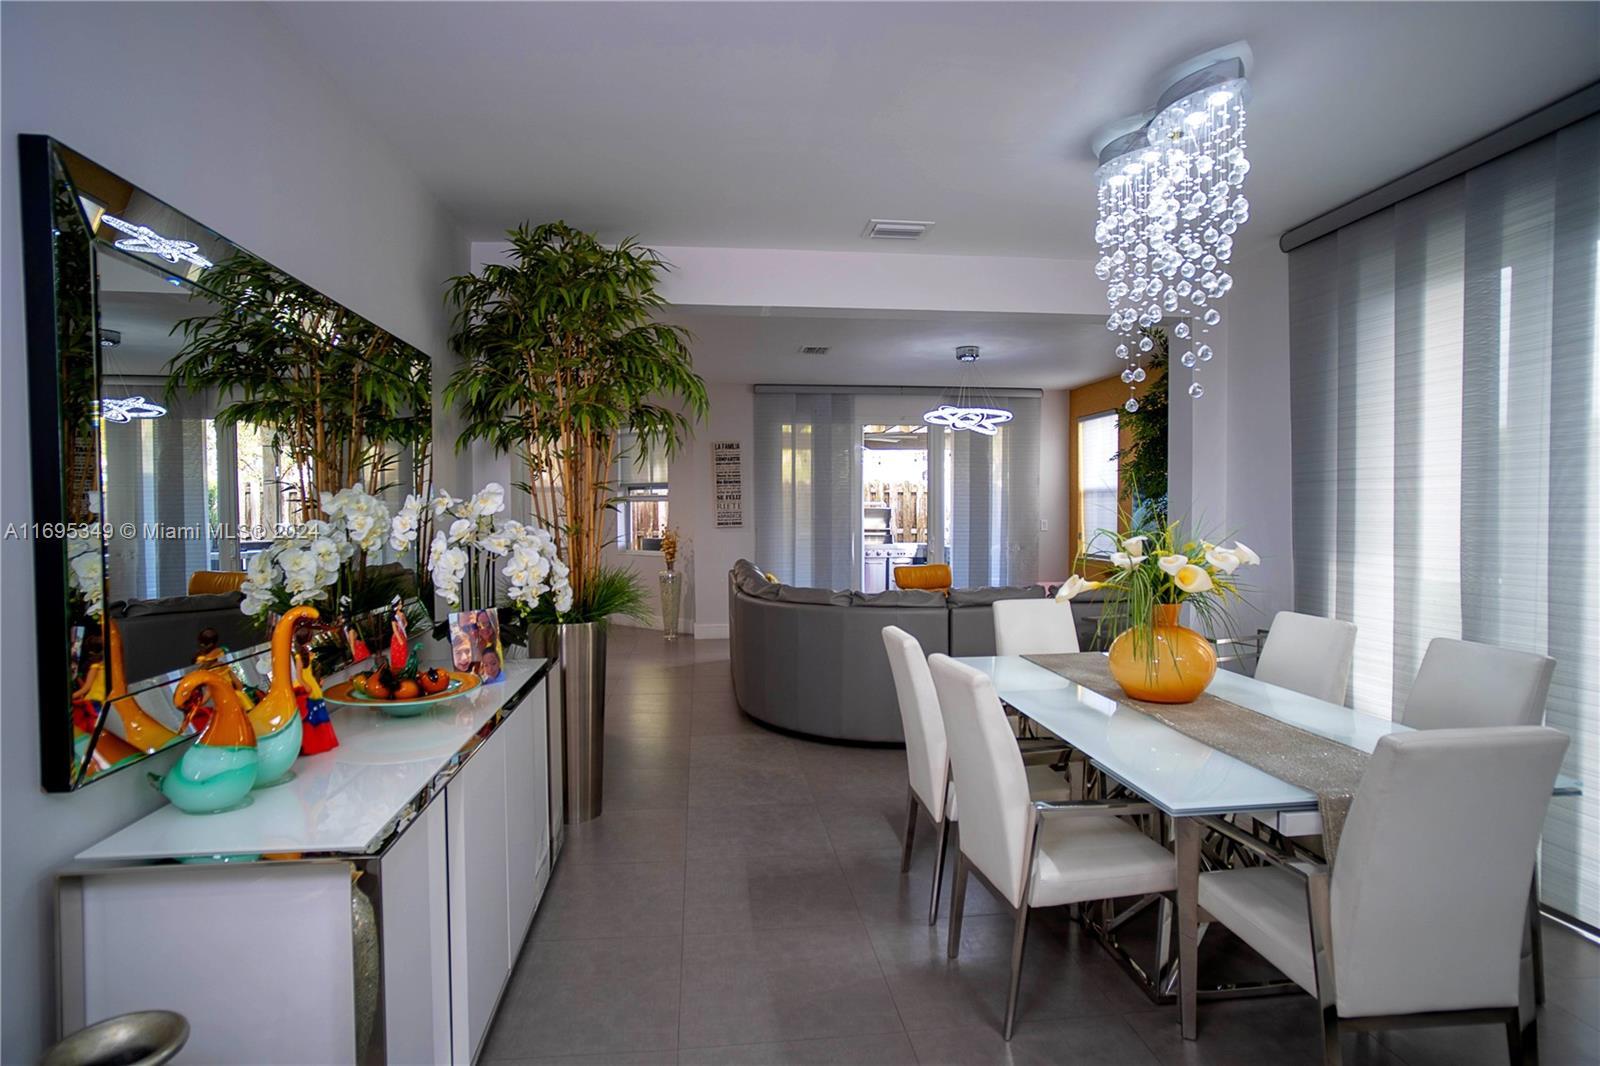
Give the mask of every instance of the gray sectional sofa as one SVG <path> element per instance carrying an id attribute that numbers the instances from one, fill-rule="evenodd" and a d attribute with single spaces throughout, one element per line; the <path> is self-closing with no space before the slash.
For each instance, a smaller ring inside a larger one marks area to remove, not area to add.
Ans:
<path id="1" fill-rule="evenodd" d="M 947 594 L 923 590 L 892 590 L 876 594 L 797 587 L 769 581 L 752 563 L 741 559 L 729 573 L 730 654 L 736 699 L 746 714 L 773 726 L 817 737 L 868 742 L 904 742 L 897 702 L 881 634 L 883 627 L 894 624 L 917 638 L 926 653 L 941 652 L 957 656 L 994 655 L 992 604 L 1000 599 L 1043 598 L 1049 590 L 1039 585 L 1002 588 L 953 589 Z M 1093 610 L 1073 605 L 1082 647 L 1089 647 L 1094 629 Z"/>

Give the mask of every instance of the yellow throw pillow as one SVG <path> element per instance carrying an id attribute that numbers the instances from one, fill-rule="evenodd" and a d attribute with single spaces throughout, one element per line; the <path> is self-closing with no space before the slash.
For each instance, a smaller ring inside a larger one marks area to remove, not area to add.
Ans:
<path id="1" fill-rule="evenodd" d="M 946 564 L 923 564 L 925 565 L 900 566 L 894 567 L 894 579 L 897 587 L 903 589 L 920 589 L 942 591 L 948 591 L 952 583 L 952 569 Z"/>

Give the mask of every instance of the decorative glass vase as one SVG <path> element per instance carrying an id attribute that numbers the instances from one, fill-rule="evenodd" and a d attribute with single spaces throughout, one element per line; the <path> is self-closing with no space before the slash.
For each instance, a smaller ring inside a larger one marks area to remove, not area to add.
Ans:
<path id="1" fill-rule="evenodd" d="M 658 573 L 663 636 L 669 641 L 677 639 L 682 592 L 681 573 L 669 568 Z"/>
<path id="2" fill-rule="evenodd" d="M 1154 609 L 1155 613 L 1151 647 L 1140 640 L 1136 651 L 1135 630 L 1127 629 L 1114 640 L 1109 650 L 1108 668 L 1113 677 L 1129 696 L 1142 701 L 1173 704 L 1192 702 L 1207 688 L 1218 668 L 1213 645 L 1201 634 L 1178 624 L 1179 604 L 1157 604 Z"/>

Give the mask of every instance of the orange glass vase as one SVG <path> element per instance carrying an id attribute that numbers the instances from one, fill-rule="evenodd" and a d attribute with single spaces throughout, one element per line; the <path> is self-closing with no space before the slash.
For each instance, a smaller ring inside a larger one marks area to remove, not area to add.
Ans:
<path id="1" fill-rule="evenodd" d="M 1145 645 L 1136 650 L 1134 630 L 1126 630 L 1115 639 L 1109 650 L 1109 670 L 1113 677 L 1129 696 L 1142 701 L 1161 703 L 1190 703 L 1206 689 L 1217 671 L 1217 658 L 1212 644 L 1201 634 L 1178 624 L 1179 604 L 1161 604 L 1154 607 L 1154 662 L 1142 653 L 1150 649 Z"/>

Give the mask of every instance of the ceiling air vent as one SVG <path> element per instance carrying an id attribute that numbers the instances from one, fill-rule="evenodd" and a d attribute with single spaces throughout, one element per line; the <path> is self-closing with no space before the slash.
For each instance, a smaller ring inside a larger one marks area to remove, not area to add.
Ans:
<path id="1" fill-rule="evenodd" d="M 935 224 L 933 222 L 921 221 L 878 219 L 870 219 L 862 234 L 869 239 L 899 240 L 918 240 Z"/>
<path id="2" fill-rule="evenodd" d="M 830 346 L 824 345 L 803 345 L 798 349 L 800 354 L 809 355 L 824 355 L 830 351 Z"/>

